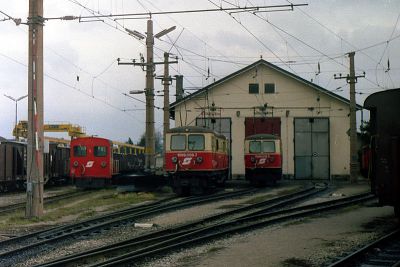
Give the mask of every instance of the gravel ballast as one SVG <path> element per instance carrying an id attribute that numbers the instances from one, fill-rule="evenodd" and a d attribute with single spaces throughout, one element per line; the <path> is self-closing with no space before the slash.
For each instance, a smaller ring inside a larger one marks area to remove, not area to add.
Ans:
<path id="1" fill-rule="evenodd" d="M 264 266 L 323 266 L 344 252 L 353 250 L 374 239 L 393 228 L 396 223 L 392 207 L 377 207 L 373 204 L 356 206 L 285 224 L 263 228 L 255 231 L 236 235 L 223 239 L 216 240 L 208 244 L 200 245 L 192 249 L 186 249 L 140 264 L 146 267 L 171 266 Z M 41 250 L 46 252 L 26 261 L 20 261 L 18 265 L 12 266 L 29 266 L 40 263 L 50 259 L 123 240 L 145 233 L 178 224 L 196 220 L 248 204 L 249 200 L 259 197 L 271 198 L 285 192 L 292 191 L 301 186 L 290 183 L 282 183 L 279 187 L 266 189 L 264 192 L 250 195 L 235 199 L 231 199 L 166 213 L 143 220 L 136 223 L 152 223 L 156 227 L 148 228 L 136 228 L 131 225 L 106 231 L 102 235 L 92 236 L 90 240 L 71 240 L 63 242 L 63 247 L 53 246 Z M 367 183 L 353 185 L 345 184 L 333 186 L 327 194 L 317 199 L 323 201 L 369 191 Z"/>

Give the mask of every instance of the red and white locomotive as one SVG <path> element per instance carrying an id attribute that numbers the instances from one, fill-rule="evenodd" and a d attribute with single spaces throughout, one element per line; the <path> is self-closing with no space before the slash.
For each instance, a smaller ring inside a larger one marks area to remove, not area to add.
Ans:
<path id="1" fill-rule="evenodd" d="M 172 179 L 173 188 L 176 193 L 181 195 L 196 194 L 201 194 L 211 188 L 224 184 L 228 176 L 229 164 L 228 146 L 226 137 L 209 129 L 192 126 L 184 126 L 170 129 L 166 134 L 165 170 Z"/>
<path id="2" fill-rule="evenodd" d="M 120 143 L 116 144 L 109 140 L 104 138 L 94 137 L 81 137 L 72 140 L 70 144 L 70 175 L 77 187 L 88 188 L 101 188 L 108 185 L 111 185 L 113 176 L 123 172 L 136 170 L 143 166 L 143 160 L 141 157 L 144 151 L 143 147 Z"/>
<path id="3" fill-rule="evenodd" d="M 258 134 L 254 135 L 248 136 L 245 139 L 245 154 L 244 158 L 245 162 L 245 172 L 246 180 L 249 180 L 251 184 L 258 185 L 275 184 L 277 180 L 280 180 L 282 176 L 282 165 L 281 142 L 280 138 L 277 136 L 269 134 Z"/>

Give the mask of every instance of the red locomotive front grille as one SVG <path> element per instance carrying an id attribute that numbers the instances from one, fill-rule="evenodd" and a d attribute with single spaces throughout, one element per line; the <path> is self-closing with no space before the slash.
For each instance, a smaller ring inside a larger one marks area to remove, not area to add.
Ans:
<path id="1" fill-rule="evenodd" d="M 246 154 L 245 157 L 245 168 L 281 168 L 282 166 L 282 161 L 281 154 L 273 153 L 269 153 L 267 154 Z"/>
<path id="2" fill-rule="evenodd" d="M 195 171 L 218 170 L 227 168 L 227 155 L 222 153 L 202 152 L 184 152 L 167 152 L 165 156 L 166 167 L 166 171 L 171 172 L 179 170 L 182 171 Z"/>

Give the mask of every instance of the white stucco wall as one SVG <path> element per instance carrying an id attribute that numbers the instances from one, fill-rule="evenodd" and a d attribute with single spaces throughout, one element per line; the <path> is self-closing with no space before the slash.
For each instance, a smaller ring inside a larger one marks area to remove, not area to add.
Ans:
<path id="1" fill-rule="evenodd" d="M 281 132 L 283 156 L 283 174 L 294 176 L 294 118 L 303 117 L 318 117 L 329 118 L 330 131 L 329 135 L 330 143 L 330 175 L 349 175 L 349 138 L 346 132 L 349 128 L 349 109 L 347 104 L 290 77 L 264 65 L 259 66 L 230 79 L 214 87 L 205 94 L 189 99 L 175 107 L 175 126 L 188 125 L 195 125 L 197 117 L 203 117 L 202 110 L 207 118 L 210 114 L 208 109 L 204 109 L 214 103 L 217 108 L 215 116 L 224 118 L 228 117 L 232 119 L 232 172 L 233 176 L 244 175 L 244 151 L 243 147 L 245 134 L 245 127 L 244 122 L 246 117 L 253 117 L 254 113 L 253 108 L 267 104 L 268 117 L 281 117 Z M 275 83 L 275 94 L 264 94 L 264 83 Z M 249 83 L 259 83 L 259 94 L 248 94 Z M 262 113 L 257 113 L 255 117 L 261 117 Z M 238 117 L 237 111 L 241 113 Z"/>

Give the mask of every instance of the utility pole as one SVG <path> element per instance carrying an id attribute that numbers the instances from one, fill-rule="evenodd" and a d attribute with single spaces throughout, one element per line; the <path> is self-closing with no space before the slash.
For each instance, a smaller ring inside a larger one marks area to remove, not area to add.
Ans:
<path id="1" fill-rule="evenodd" d="M 170 128 L 169 117 L 169 86 L 172 82 L 172 78 L 169 75 L 169 64 L 176 63 L 178 63 L 178 61 L 169 61 L 169 57 L 170 53 L 164 52 L 164 76 L 160 78 L 161 77 L 157 77 L 157 78 L 162 80 L 162 84 L 164 87 L 163 94 L 164 92 L 164 98 L 163 119 L 163 150 L 165 154 L 166 148 L 166 133 L 169 129 Z M 165 166 L 165 160 L 164 162 L 164 168 Z"/>
<path id="2" fill-rule="evenodd" d="M 146 36 L 146 45 L 147 51 L 146 58 L 146 62 L 136 63 L 135 60 L 131 63 L 126 63 L 118 61 L 118 65 L 131 65 L 145 67 L 146 69 L 146 87 L 144 91 L 146 98 L 146 116 L 145 149 L 145 169 L 149 170 L 154 167 L 155 159 L 155 136 L 154 103 L 154 77 L 155 65 L 159 64 L 163 64 L 163 62 L 154 62 L 153 53 L 154 41 L 154 37 L 159 38 L 168 33 L 174 30 L 176 27 L 174 26 L 168 29 L 163 30 L 157 34 L 153 35 L 153 22 L 151 19 L 147 21 L 147 31 L 145 36 L 139 32 L 130 30 L 125 28 L 126 31 L 131 35 L 140 40 L 144 39 Z"/>
<path id="3" fill-rule="evenodd" d="M 164 154 L 166 150 L 166 133 L 169 129 L 170 128 L 169 117 L 169 86 L 171 83 L 171 79 L 169 75 L 169 64 L 168 60 L 169 56 L 169 53 L 165 52 L 164 55 L 164 78 L 162 82 L 164 86 L 164 107 L 163 112 L 164 110 L 163 117 L 163 126 L 164 134 L 163 132 L 164 139 L 163 137 L 164 150 Z"/>
<path id="4" fill-rule="evenodd" d="M 147 20 L 147 34 L 146 41 L 147 53 L 147 57 L 146 64 L 147 62 L 146 73 L 146 86 L 145 90 L 146 100 L 146 135 L 145 133 L 146 152 L 145 163 L 146 169 L 151 169 L 152 166 L 154 166 L 155 144 L 155 130 L 154 107 L 154 74 L 155 68 L 153 62 L 153 49 L 154 43 L 153 28 L 153 24 L 152 20 Z"/>
<path id="5" fill-rule="evenodd" d="M 27 157 L 27 194 L 26 217 L 40 217 L 43 213 L 43 185 L 44 181 L 43 176 L 43 149 L 44 145 L 43 126 L 43 26 L 44 22 L 43 15 L 43 0 L 29 0 L 29 15 L 28 19 L 29 31 L 29 53 L 28 76 L 28 134 Z"/>
<path id="6" fill-rule="evenodd" d="M 356 76 L 355 73 L 355 69 L 354 60 L 355 52 L 348 53 L 350 61 L 350 74 L 344 77 L 340 74 L 337 78 L 335 73 L 334 78 L 337 79 L 346 79 L 347 83 L 349 83 L 350 87 L 350 129 L 349 133 L 350 137 L 350 182 L 354 184 L 357 180 L 358 172 L 359 168 L 358 168 L 357 141 L 356 116 L 356 104 L 355 89 L 355 85 L 357 82 L 357 78 L 365 77 L 365 74 Z"/>

